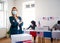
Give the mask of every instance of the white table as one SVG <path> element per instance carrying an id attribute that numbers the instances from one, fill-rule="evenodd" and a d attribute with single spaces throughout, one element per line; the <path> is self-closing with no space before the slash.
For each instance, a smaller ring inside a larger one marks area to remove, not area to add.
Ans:
<path id="1" fill-rule="evenodd" d="M 35 36 L 39 36 L 41 37 L 47 36 L 43 34 L 45 33 L 44 32 L 48 33 L 51 33 L 51 31 L 45 30 L 24 30 L 24 33 L 31 34 L 33 36 L 37 35 Z M 49 38 L 51 37 L 49 35 L 51 35 L 51 34 L 48 35 L 48 37 L 45 38 Z M 36 32 L 33 34 L 29 33 L 31 32 Z M 39 35 L 38 33 L 39 31 Z M 35 34 L 35 35 L 34 35 L 34 34 Z"/>
<path id="2" fill-rule="evenodd" d="M 18 34 L 14 35 L 11 35 L 11 43 L 15 43 L 19 41 L 23 41 L 30 40 L 32 41 L 32 36 L 28 34 Z"/>
<path id="3" fill-rule="evenodd" d="M 24 33 L 29 33 L 31 31 L 42 32 L 50 32 L 52 31 L 44 30 L 24 30 L 23 29 Z"/>
<path id="4" fill-rule="evenodd" d="M 30 31 L 40 32 L 44 32 L 42 33 L 46 32 L 50 32 L 52 33 L 52 38 L 55 39 L 60 39 L 60 30 L 56 30 L 52 31 L 53 32 L 46 30 L 24 30 L 24 33 L 30 34 Z"/>

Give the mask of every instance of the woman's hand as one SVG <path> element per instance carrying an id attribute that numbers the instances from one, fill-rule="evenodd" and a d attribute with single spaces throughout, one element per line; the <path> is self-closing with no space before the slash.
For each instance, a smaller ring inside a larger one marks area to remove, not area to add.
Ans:
<path id="1" fill-rule="evenodd" d="M 19 20 L 18 17 L 15 17 L 15 18 L 20 26 L 21 23 L 23 22 Z"/>
<path id="2" fill-rule="evenodd" d="M 19 24 L 23 23 L 21 22 L 23 21 L 19 22 Z"/>

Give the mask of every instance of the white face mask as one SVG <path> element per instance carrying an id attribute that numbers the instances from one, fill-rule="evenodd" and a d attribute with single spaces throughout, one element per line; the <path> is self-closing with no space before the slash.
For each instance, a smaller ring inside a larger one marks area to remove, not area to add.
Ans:
<path id="1" fill-rule="evenodd" d="M 16 15 L 17 13 L 17 11 L 12 11 L 12 14 Z"/>

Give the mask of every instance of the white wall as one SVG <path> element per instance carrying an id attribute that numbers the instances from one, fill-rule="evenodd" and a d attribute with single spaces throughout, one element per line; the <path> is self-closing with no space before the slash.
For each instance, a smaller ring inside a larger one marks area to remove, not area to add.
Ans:
<path id="1" fill-rule="evenodd" d="M 55 24 L 58 19 L 56 18 L 53 20 L 49 21 L 45 21 L 39 18 L 41 17 L 45 17 L 43 16 L 49 17 L 50 16 L 55 17 L 60 17 L 60 0 L 36 0 L 36 18 L 37 22 L 39 19 L 41 22 L 42 27 L 43 25 L 47 25 L 51 27 Z M 60 19 L 60 18 L 59 18 L 59 19 Z"/>
<path id="2" fill-rule="evenodd" d="M 8 5 L 6 13 L 7 13 L 7 19 L 6 17 L 7 21 L 7 29 L 11 28 L 10 27 L 9 17 L 11 16 L 11 11 L 13 6 L 15 6 L 14 1 L 15 0 L 7 0 Z"/>
<path id="3" fill-rule="evenodd" d="M 45 21 L 39 18 L 45 17 L 44 16 L 48 17 L 52 16 L 50 17 L 60 17 L 60 0 L 35 0 L 36 8 L 36 21 L 40 21 L 39 20 L 41 21 L 41 26 L 46 25 L 51 27 L 56 23 L 58 19 L 54 18 L 56 19 L 49 21 Z M 20 10 L 18 10 L 20 15 L 22 15 L 22 3 L 26 1 L 32 1 L 30 0 L 17 0 L 15 1 L 16 5 L 15 6 Z"/>
<path id="4" fill-rule="evenodd" d="M 4 17 L 3 20 L 4 18 L 4 23 L 3 28 L 0 28 L 0 38 L 2 38 L 6 36 L 6 31 L 8 31 L 10 26 L 9 17 L 11 14 L 11 8 L 16 5 L 14 5 L 14 0 L 0 0 L 0 1 L 4 1 L 5 5 L 4 13 Z M 5 23 L 7 26 L 5 28 Z M 8 4 L 8 5 L 7 6 L 7 4 Z M 7 28 L 7 29 L 6 30 L 6 28 Z"/>
<path id="5" fill-rule="evenodd" d="M 32 0 L 15 0 L 15 6 L 17 7 L 18 11 L 18 15 L 21 16 L 22 16 L 22 6 L 23 2 L 30 1 L 34 1 Z"/>

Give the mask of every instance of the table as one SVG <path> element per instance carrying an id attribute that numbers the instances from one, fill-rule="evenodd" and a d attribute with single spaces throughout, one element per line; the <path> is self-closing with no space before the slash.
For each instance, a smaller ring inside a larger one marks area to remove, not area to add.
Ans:
<path id="1" fill-rule="evenodd" d="M 35 33 L 36 36 L 38 35 L 38 36 L 41 36 L 41 37 L 46 37 L 46 38 L 56 38 L 56 39 L 60 39 L 60 31 L 59 30 L 55 30 L 55 31 L 46 31 L 46 30 L 24 30 L 24 33 L 31 34 L 33 37 Z M 33 32 L 31 33 L 31 32 Z M 32 34 L 33 33 L 33 34 Z"/>
<path id="2" fill-rule="evenodd" d="M 52 32 L 51 31 L 41 30 L 24 30 L 24 33 L 31 34 L 34 38 L 34 36 L 38 36 L 42 37 L 51 38 L 52 36 Z"/>

